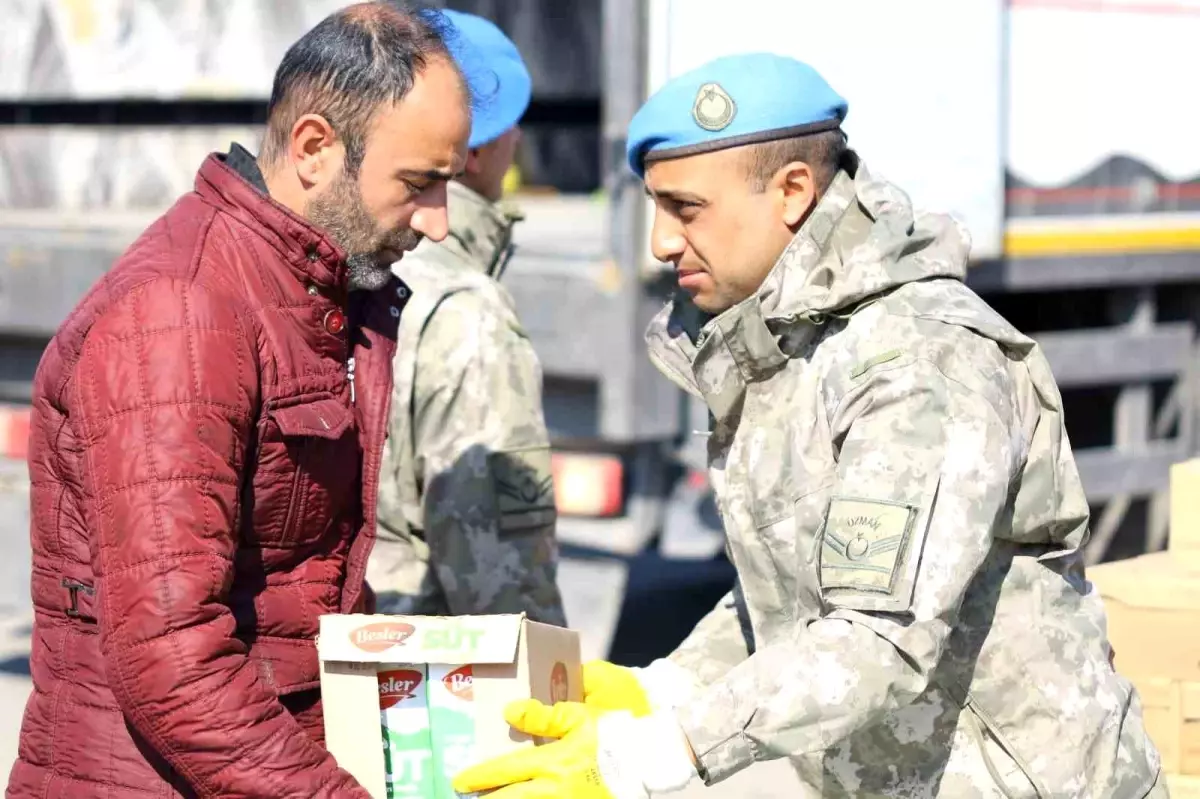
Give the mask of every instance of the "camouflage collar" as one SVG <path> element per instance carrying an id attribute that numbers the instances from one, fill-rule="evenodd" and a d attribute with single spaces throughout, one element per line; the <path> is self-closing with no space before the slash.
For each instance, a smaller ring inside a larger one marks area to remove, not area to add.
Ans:
<path id="1" fill-rule="evenodd" d="M 797 357 L 815 340 L 830 317 L 845 318 L 908 283 L 937 279 L 964 280 L 970 249 L 970 235 L 952 216 L 916 212 L 906 194 L 896 186 L 874 177 L 852 152 L 842 170 L 779 258 L 755 294 L 712 319 L 696 324 L 696 310 L 686 298 L 675 300 L 652 321 L 646 336 L 656 364 L 670 379 L 705 398 L 715 416 L 734 412 L 748 383 L 762 380 L 778 371 L 789 358 Z"/>
<path id="2" fill-rule="evenodd" d="M 448 183 L 449 196 L 449 235 L 441 245 L 457 252 L 472 264 L 478 266 L 491 277 L 499 278 L 513 251 L 512 232 L 516 223 L 525 217 L 513 204 L 504 201 L 493 203 L 457 181 Z"/>

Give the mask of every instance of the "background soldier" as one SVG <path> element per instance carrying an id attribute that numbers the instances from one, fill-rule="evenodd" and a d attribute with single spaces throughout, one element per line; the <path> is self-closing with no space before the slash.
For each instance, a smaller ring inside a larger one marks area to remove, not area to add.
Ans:
<path id="1" fill-rule="evenodd" d="M 518 320 L 511 297 L 498 281 L 512 250 L 512 228 L 520 215 L 500 202 L 503 178 L 512 164 L 520 135 L 517 123 L 531 100 L 531 79 L 516 47 L 493 23 L 471 14 L 445 11 L 459 34 L 450 44 L 476 98 L 465 174 L 450 184 L 450 234 L 441 244 L 426 240 L 394 268 L 414 292 L 401 321 L 388 445 L 381 482 L 380 535 L 367 578 L 378 595 L 378 612 L 451 615 L 524 612 L 541 622 L 566 625 L 556 578 L 555 508 L 548 436 L 542 415 L 540 363 Z"/>
<path id="2" fill-rule="evenodd" d="M 587 668 L 587 704 L 520 702 L 509 708 L 509 723 L 530 734 L 562 740 L 469 769 L 459 777 L 459 791 L 526 781 L 502 797 L 633 797 L 680 788 L 695 774 L 714 784 L 758 760 L 791 757 L 803 781 L 824 796 L 1131 797 L 1166 794 L 1135 690 L 1110 667 L 1104 608 L 1085 578 L 1080 550 L 1088 535 L 1088 509 L 1066 434 L 1059 391 L 1039 347 L 1004 321 L 963 283 L 970 238 L 951 217 L 915 212 L 904 192 L 873 176 L 846 145 L 840 127 L 847 105 L 812 68 L 791 59 L 754 53 L 714 61 L 665 85 L 630 124 L 627 156 L 657 205 L 651 245 L 657 258 L 674 264 L 684 292 L 647 330 L 651 357 L 667 377 L 705 400 L 715 419 L 709 446 L 711 469 L 755 647 L 745 646 L 734 603 L 723 602 L 673 655 L 641 673 L 601 663 Z"/>

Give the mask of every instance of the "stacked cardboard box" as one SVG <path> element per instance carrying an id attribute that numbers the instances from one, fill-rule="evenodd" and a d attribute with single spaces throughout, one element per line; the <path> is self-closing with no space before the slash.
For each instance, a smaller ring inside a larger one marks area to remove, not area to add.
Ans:
<path id="1" fill-rule="evenodd" d="M 1142 700 L 1147 730 L 1161 753 L 1172 796 L 1200 799 L 1200 458 L 1172 466 L 1170 492 L 1170 534 L 1168 551 L 1091 567 L 1087 574 L 1104 599 L 1116 669 L 1134 683 Z"/>
<path id="2" fill-rule="evenodd" d="M 1171 799 L 1200 799 L 1200 777 L 1173 774 L 1169 774 L 1166 779 Z"/>

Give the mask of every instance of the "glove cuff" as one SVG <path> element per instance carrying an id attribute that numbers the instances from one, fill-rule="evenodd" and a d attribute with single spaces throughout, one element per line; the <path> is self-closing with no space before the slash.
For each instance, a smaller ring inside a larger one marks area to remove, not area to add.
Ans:
<path id="1" fill-rule="evenodd" d="M 654 712 L 673 710 L 689 703 L 697 688 L 695 679 L 690 672 L 667 658 L 659 658 L 644 667 L 631 668 Z"/>
<path id="2" fill-rule="evenodd" d="M 636 718 L 626 711 L 605 713 L 597 721 L 598 766 L 606 787 L 615 799 L 646 799 L 650 793 L 665 793 L 683 790 L 697 775 L 684 735 L 671 712 L 659 712 Z"/>

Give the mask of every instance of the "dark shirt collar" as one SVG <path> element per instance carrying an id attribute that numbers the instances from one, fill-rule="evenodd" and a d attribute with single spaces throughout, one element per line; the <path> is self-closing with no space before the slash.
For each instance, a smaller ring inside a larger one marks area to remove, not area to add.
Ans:
<path id="1" fill-rule="evenodd" d="M 230 145 L 229 153 L 221 158 L 227 165 L 263 194 L 269 194 L 265 180 L 254 156 L 238 143 L 234 142 Z"/>

